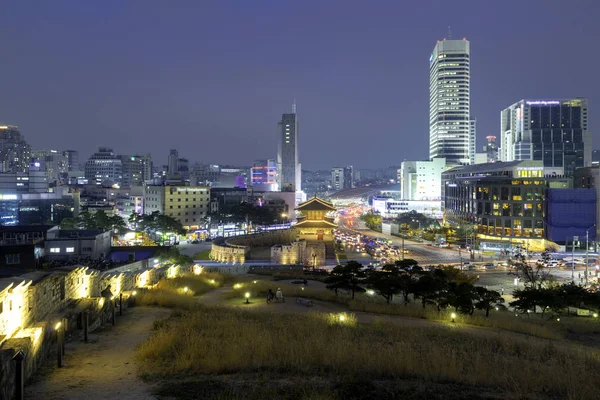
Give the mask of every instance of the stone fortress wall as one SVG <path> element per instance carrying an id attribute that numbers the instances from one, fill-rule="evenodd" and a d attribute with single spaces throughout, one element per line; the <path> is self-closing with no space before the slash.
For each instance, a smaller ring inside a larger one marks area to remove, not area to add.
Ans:
<path id="1" fill-rule="evenodd" d="M 289 243 L 295 241 L 298 233 L 293 229 L 286 229 L 284 230 L 276 230 L 247 235 L 228 238 L 218 238 L 213 241 L 211 251 L 211 259 L 219 262 L 236 264 L 243 264 L 246 260 L 251 247 L 268 247 L 285 243 Z"/>
<path id="2" fill-rule="evenodd" d="M 122 293 L 125 304 L 129 301 L 135 289 L 154 286 L 160 279 L 168 279 L 190 273 L 200 274 L 203 268 L 199 265 L 183 266 L 168 264 L 161 266 L 155 258 L 135 263 L 110 271 L 97 271 L 84 266 L 71 266 L 45 271 L 38 271 L 10 278 L 0 279 L 0 400 L 8 400 L 13 398 L 15 391 L 15 361 L 11 360 L 18 351 L 23 350 L 26 356 L 24 361 L 25 381 L 33 374 L 47 356 L 50 350 L 56 347 L 57 333 L 55 327 L 58 322 L 66 319 L 67 335 L 78 333 L 82 328 L 82 315 L 87 311 L 89 318 L 89 332 L 111 320 L 114 302 L 100 296 L 100 292 L 109 286 L 115 300 L 120 298 Z"/>

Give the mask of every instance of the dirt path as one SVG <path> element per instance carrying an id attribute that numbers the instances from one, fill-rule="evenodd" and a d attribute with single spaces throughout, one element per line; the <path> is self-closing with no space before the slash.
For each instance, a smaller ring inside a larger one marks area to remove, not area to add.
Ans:
<path id="1" fill-rule="evenodd" d="M 76 337 L 66 344 L 66 350 L 63 369 L 56 368 L 56 356 L 50 356 L 46 363 L 34 376 L 32 380 L 25 388 L 25 398 L 51 400 L 74 399 L 122 399 L 137 400 L 156 399 L 151 393 L 151 386 L 137 378 L 137 369 L 134 359 L 135 346 L 141 342 L 150 334 L 153 322 L 170 314 L 170 310 L 156 308 L 138 307 L 127 311 L 123 317 L 117 317 L 115 327 L 108 326 L 97 333 L 90 334 L 90 340 L 87 344 Z"/>

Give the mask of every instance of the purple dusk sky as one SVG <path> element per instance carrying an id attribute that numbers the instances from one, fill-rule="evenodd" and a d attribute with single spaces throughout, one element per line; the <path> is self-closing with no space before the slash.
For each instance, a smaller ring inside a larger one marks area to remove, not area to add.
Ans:
<path id="1" fill-rule="evenodd" d="M 598 0 L 413 1 L 315 0 L 166 1 L 162 0 L 68 1 L 5 1 L 1 6 L 0 44 L 2 49 L 0 122 L 18 125 L 33 148 L 77 149 L 85 158 L 101 145 L 112 146 L 118 154 L 151 153 L 157 162 L 165 163 L 169 147 L 193 161 L 247 165 L 255 159 L 276 157 L 276 123 L 283 112 L 289 112 L 296 96 L 300 121 L 300 157 L 304 169 L 317 169 L 352 163 L 357 169 L 400 164 L 403 159 L 424 159 L 428 157 L 429 56 L 437 40 L 445 37 L 451 24 L 454 39 L 465 37 L 471 41 L 471 113 L 478 121 L 478 152 L 488 134 L 499 136 L 499 116 L 501 109 L 523 98 L 588 97 L 590 110 L 589 125 L 593 133 L 600 121 L 598 100 L 600 92 L 598 39 L 600 35 L 600 4 Z"/>

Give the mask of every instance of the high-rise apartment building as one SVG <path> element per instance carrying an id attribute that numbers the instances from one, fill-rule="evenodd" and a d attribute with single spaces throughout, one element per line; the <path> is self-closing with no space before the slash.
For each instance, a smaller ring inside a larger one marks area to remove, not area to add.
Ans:
<path id="1" fill-rule="evenodd" d="M 344 169 L 339 167 L 335 167 L 337 168 L 332 168 L 331 173 L 331 186 L 333 190 L 338 191 L 343 189 L 343 181 Z"/>
<path id="2" fill-rule="evenodd" d="M 20 132 L 17 126 L 9 125 L 2 125 L 0 128 L 0 172 L 5 173 L 16 173 L 28 171 L 30 163 L 31 149 Z"/>
<path id="3" fill-rule="evenodd" d="M 66 152 L 54 150 L 32 150 L 31 155 L 32 161 L 40 164 L 40 169 L 47 172 L 47 178 L 49 182 L 54 182 L 66 180 L 68 171 L 68 160 L 66 154 Z"/>
<path id="4" fill-rule="evenodd" d="M 301 167 L 299 162 L 298 145 L 298 121 L 295 103 L 292 109 L 292 113 L 288 114 L 283 114 L 281 120 L 278 124 L 278 155 L 277 159 L 278 169 L 278 180 L 280 191 L 301 191 Z"/>
<path id="5" fill-rule="evenodd" d="M 353 166 L 347 166 L 345 167 L 340 167 L 332 168 L 331 173 L 331 185 L 333 189 L 337 191 L 347 189 L 353 188 Z"/>
<path id="6" fill-rule="evenodd" d="M 522 100 L 510 106 L 501 112 L 501 122 L 500 161 L 541 160 L 546 171 L 572 176 L 574 169 L 591 165 L 592 139 L 588 127 L 588 113 L 587 100 L 580 98 L 560 100 Z"/>
<path id="7" fill-rule="evenodd" d="M 107 181 L 116 184 L 121 184 L 122 178 L 122 160 L 114 153 L 112 148 L 100 147 L 98 151 L 89 158 L 85 165 L 85 177 L 89 183 L 101 184 L 102 182 Z"/>
<path id="8" fill-rule="evenodd" d="M 448 165 L 467 165 L 474 162 L 475 144 L 475 125 L 470 116 L 470 41 L 464 40 L 447 40 L 439 41 L 434 48 L 430 58 L 430 159 L 444 157 Z"/>

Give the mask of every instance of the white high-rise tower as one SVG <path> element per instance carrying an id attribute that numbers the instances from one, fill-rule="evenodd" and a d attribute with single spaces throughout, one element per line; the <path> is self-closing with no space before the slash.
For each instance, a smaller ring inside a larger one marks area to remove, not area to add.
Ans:
<path id="1" fill-rule="evenodd" d="M 464 39 L 462 40 L 449 40 L 437 41 L 430 58 L 430 159 L 445 157 L 448 166 L 473 164 L 474 160 L 475 142 L 475 129 L 470 117 L 470 42 Z"/>

